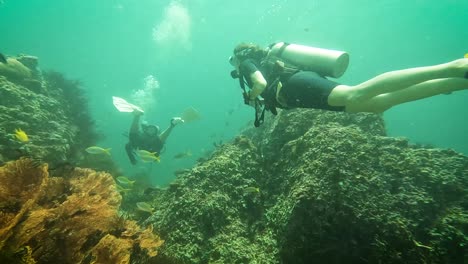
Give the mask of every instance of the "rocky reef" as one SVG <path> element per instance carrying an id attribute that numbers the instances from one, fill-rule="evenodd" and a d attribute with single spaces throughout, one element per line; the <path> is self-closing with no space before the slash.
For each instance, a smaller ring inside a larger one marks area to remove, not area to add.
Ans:
<path id="1" fill-rule="evenodd" d="M 120 190 L 125 196 L 124 204 L 111 174 L 76 167 L 88 167 L 109 171 L 116 177 L 118 169 L 109 157 L 87 157 L 82 155 L 84 149 L 98 140 L 80 82 L 68 80 L 58 72 L 41 72 L 36 57 L 21 55 L 0 64 L 0 167 L 0 223 L 0 263 L 163 263 L 167 264 L 218 263 L 465 263 L 468 258 L 468 158 L 454 151 L 411 145 L 406 139 L 386 137 L 382 117 L 370 114 L 350 114 L 313 110 L 282 111 L 276 118 L 269 117 L 262 127 L 245 131 L 230 143 L 221 145 L 209 158 L 202 160 L 191 169 L 178 172 L 175 180 L 166 189 L 154 188 L 141 192 Z M 28 139 L 15 138 L 15 128 L 27 132 Z M 137 209 L 135 203 L 148 202 L 147 210 Z"/>
<path id="2" fill-rule="evenodd" d="M 43 72 L 38 67 L 38 58 L 33 56 L 20 55 L 16 57 L 8 57 L 7 63 L 0 63 L 0 164 L 10 160 L 14 160 L 22 156 L 30 156 L 42 161 L 48 162 L 52 167 L 65 162 L 81 160 L 84 148 L 94 144 L 99 137 L 94 128 L 94 124 L 88 109 L 87 99 L 79 82 L 66 79 L 62 74 L 55 72 Z M 13 136 L 15 129 L 20 129 L 26 132 L 29 138 L 29 142 L 18 142 Z"/>
<path id="3" fill-rule="evenodd" d="M 451 150 L 431 149 L 410 145 L 406 139 L 386 137 L 382 118 L 371 114 L 349 114 L 308 110 L 282 111 L 259 129 L 247 131 L 232 142 L 221 146 L 209 160 L 199 163 L 192 169 L 178 175 L 176 180 L 165 190 L 156 191 L 152 203 L 155 212 L 145 221 L 153 226 L 165 241 L 157 258 L 158 263 L 417 263 L 463 263 L 467 260 L 468 228 L 468 158 Z"/>
<path id="4" fill-rule="evenodd" d="M 5 166 L 0 167 L 0 263 L 152 263 L 163 241 L 154 233 L 151 224 L 146 228 L 140 227 L 135 221 L 129 220 L 119 214 L 118 210 L 121 202 L 121 196 L 116 189 L 116 185 L 111 175 L 106 173 L 77 168 L 64 177 L 49 177 L 46 164 L 40 165 L 29 159 L 23 158 L 17 161 L 8 162 Z"/>
<path id="5" fill-rule="evenodd" d="M 7 63 L 0 63 L 0 167 L 0 230 L 0 263 L 153 263 L 159 248 L 163 242 L 153 231 L 151 224 L 142 226 L 131 220 L 120 209 L 122 198 L 113 177 L 117 177 L 119 169 L 108 155 L 94 156 L 84 155 L 84 149 L 95 144 L 99 137 L 95 130 L 93 121 L 88 108 L 87 99 L 79 81 L 68 80 L 60 73 L 51 71 L 45 72 L 38 69 L 38 58 L 31 56 L 21 55 L 16 57 L 7 57 Z M 89 168 L 113 173 L 97 172 Z"/>

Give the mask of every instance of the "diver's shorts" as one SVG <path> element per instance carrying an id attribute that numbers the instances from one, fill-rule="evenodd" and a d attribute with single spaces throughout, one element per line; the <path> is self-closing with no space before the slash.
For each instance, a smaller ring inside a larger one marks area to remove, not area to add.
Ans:
<path id="1" fill-rule="evenodd" d="M 317 73 L 308 71 L 301 71 L 291 76 L 283 85 L 280 92 L 280 95 L 289 108 L 310 108 L 337 111 L 344 111 L 345 107 L 330 106 L 328 103 L 328 98 L 333 88 L 341 84 L 329 80 L 318 75 Z"/>

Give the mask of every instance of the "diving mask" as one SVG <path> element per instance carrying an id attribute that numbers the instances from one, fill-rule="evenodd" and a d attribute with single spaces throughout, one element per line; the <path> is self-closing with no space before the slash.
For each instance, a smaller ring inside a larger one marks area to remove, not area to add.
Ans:
<path id="1" fill-rule="evenodd" d="M 142 130 L 146 133 L 155 133 L 155 134 L 159 133 L 159 128 L 158 126 L 153 124 L 149 124 L 147 121 L 143 121 L 141 124 Z"/>
<path id="2" fill-rule="evenodd" d="M 229 58 L 229 62 L 233 67 L 237 67 L 239 65 L 239 61 L 237 57 L 233 55 L 234 56 L 230 56 Z"/>

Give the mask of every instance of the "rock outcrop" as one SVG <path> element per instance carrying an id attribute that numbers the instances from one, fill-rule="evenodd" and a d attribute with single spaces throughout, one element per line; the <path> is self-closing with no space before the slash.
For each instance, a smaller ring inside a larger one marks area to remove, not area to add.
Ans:
<path id="1" fill-rule="evenodd" d="M 386 137 L 382 119 L 377 115 L 333 113 L 314 110 L 296 110 L 282 112 L 259 129 L 247 131 L 231 143 L 221 146 L 209 159 L 177 177 L 167 190 L 157 193 L 152 204 L 156 212 L 147 220 L 166 241 L 159 256 L 161 263 L 461 263 L 467 258 L 468 228 L 468 158 L 451 150 L 421 148 L 410 144 L 406 139 Z"/>
<path id="2" fill-rule="evenodd" d="M 42 72 L 38 67 L 38 58 L 33 56 L 21 55 L 15 58 L 11 57 L 7 58 L 8 63 L 0 63 L 0 164 L 10 160 L 15 160 L 23 156 L 31 157 L 48 163 L 53 167 L 65 163 L 76 163 L 82 159 L 84 149 L 95 144 L 98 138 L 88 107 L 88 101 L 79 81 L 68 80 L 61 74 L 57 72 Z M 29 142 L 20 142 L 13 136 L 15 129 L 22 129 L 29 136 Z"/>

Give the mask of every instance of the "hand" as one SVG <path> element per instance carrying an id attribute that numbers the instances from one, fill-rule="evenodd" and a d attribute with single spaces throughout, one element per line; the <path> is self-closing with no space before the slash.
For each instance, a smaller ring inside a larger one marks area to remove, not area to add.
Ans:
<path id="1" fill-rule="evenodd" d="M 255 99 L 251 99 L 248 101 L 248 105 L 255 108 L 256 106 L 256 100 Z"/>
<path id="2" fill-rule="evenodd" d="M 262 98 L 254 98 L 256 99 L 251 99 L 248 101 L 248 105 L 255 108 L 259 107 L 263 107 L 261 106 L 264 105 L 264 99 Z"/>
<path id="3" fill-rule="evenodd" d="M 256 98 L 252 98 L 251 95 L 251 91 L 248 91 L 248 92 L 244 94 L 244 100 L 248 102 L 247 104 L 250 106 L 255 107 L 256 105 Z"/>
<path id="4" fill-rule="evenodd" d="M 174 126 L 178 124 L 186 122 L 180 117 L 175 117 L 171 119 L 171 125 Z"/>

